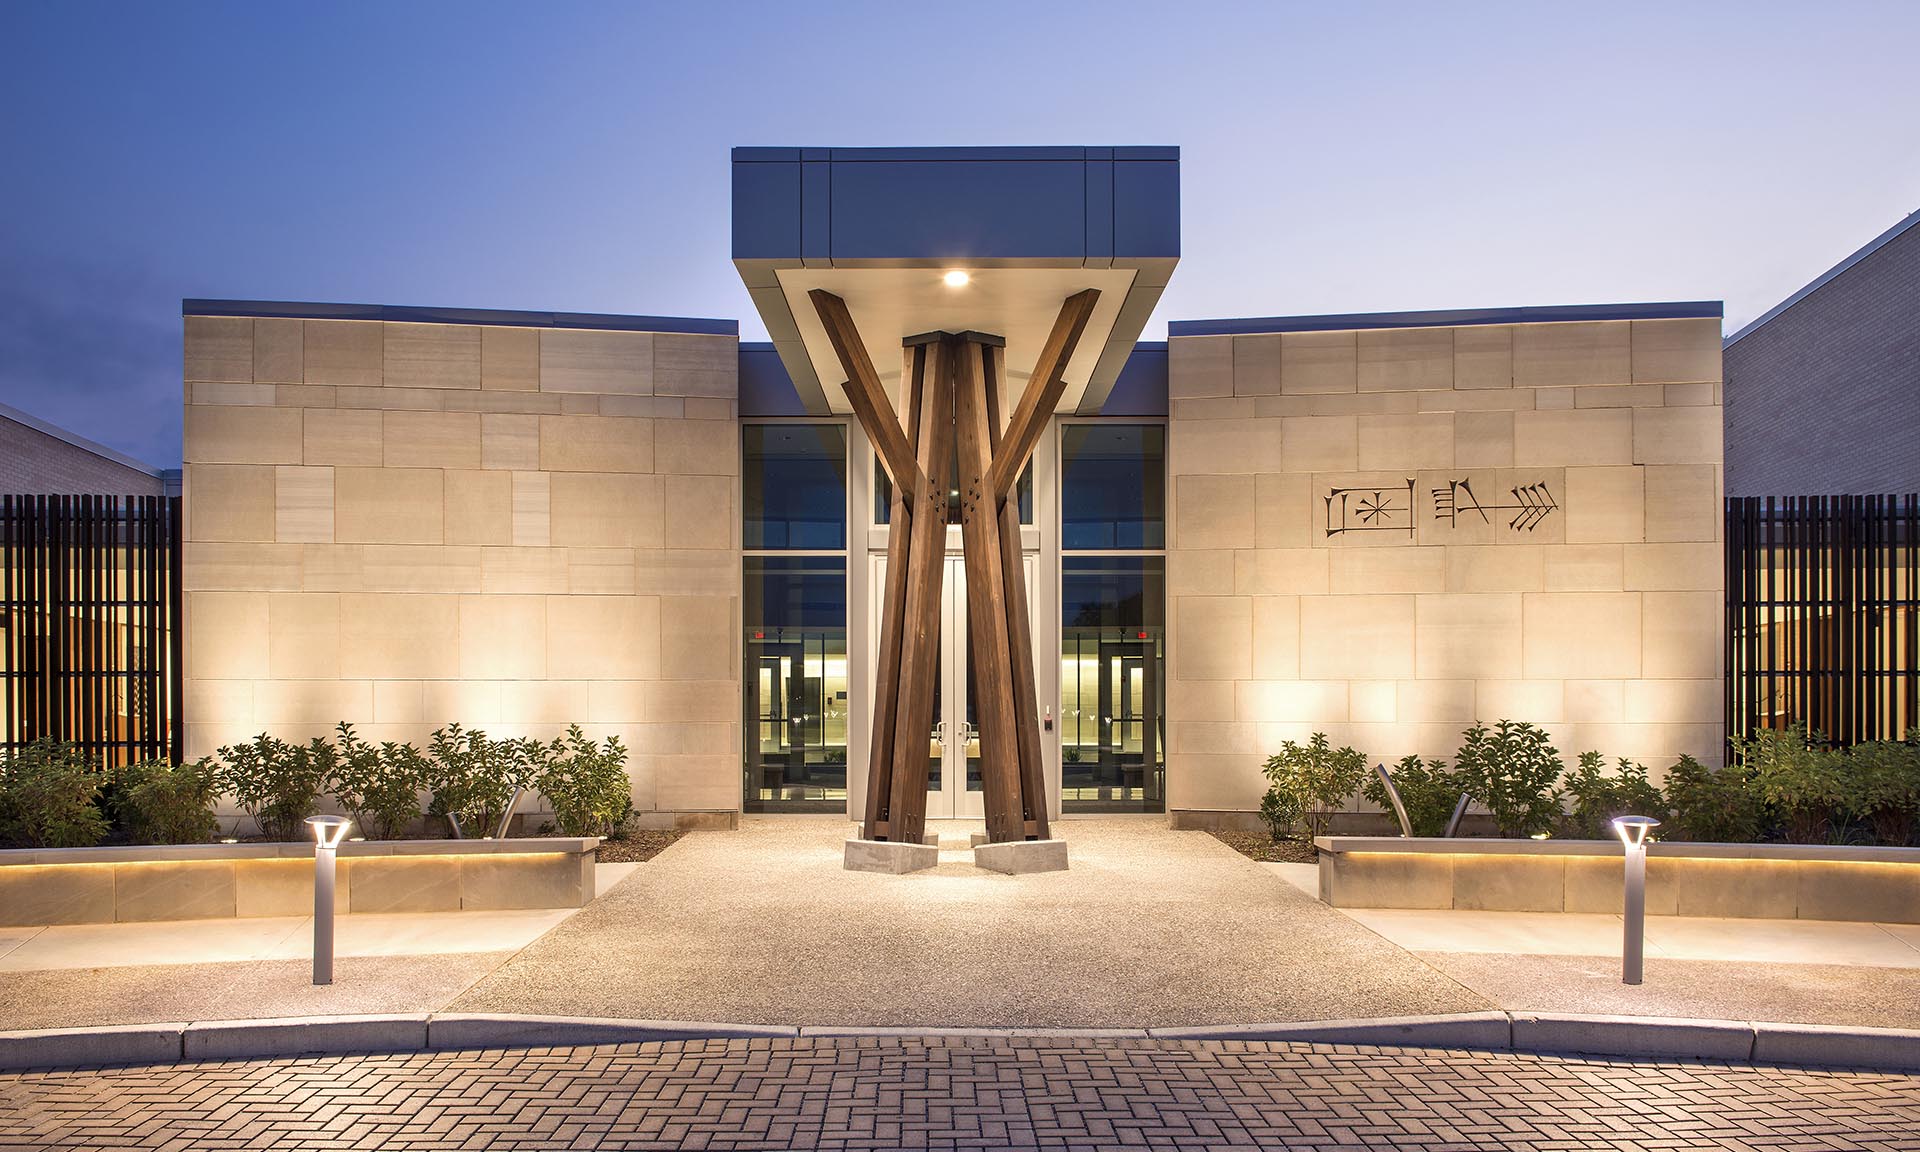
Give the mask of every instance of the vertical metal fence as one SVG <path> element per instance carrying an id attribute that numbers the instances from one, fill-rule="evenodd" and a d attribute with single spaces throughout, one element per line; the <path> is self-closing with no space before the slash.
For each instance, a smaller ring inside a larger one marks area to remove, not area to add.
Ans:
<path id="1" fill-rule="evenodd" d="M 1726 723 L 1730 737 L 1802 721 L 1837 745 L 1898 737 L 1920 721 L 1920 497 L 1910 496 L 1739 497 L 1726 500 Z"/>
<path id="2" fill-rule="evenodd" d="M 176 497 L 111 497 L 84 495 L 0 496 L 0 750 L 14 750 L 42 737 L 71 741 L 103 765 L 117 765 L 150 758 L 179 758 L 182 744 L 181 685 L 180 499 Z"/>

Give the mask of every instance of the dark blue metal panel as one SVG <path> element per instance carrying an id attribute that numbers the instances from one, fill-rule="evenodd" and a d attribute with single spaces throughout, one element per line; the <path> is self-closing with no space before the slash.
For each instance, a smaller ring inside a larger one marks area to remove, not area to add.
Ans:
<path id="1" fill-rule="evenodd" d="M 1097 266 L 1104 266 L 1113 257 L 1114 237 L 1114 165 L 1110 160 L 1092 159 L 1085 166 L 1086 191 L 1085 196 L 1085 240 L 1087 261 Z"/>
<path id="2" fill-rule="evenodd" d="M 832 217 L 832 165 L 823 161 L 808 161 L 801 164 L 801 235 L 800 256 L 809 263 L 827 264 L 831 257 Z"/>
<path id="3" fill-rule="evenodd" d="M 940 162 L 835 164 L 833 215 L 833 254 L 834 260 L 924 258 L 1083 258 L 1085 250 L 1085 196 L 1083 164 L 1076 162 Z"/>
<path id="4" fill-rule="evenodd" d="M 747 146 L 732 148 L 731 158 L 735 163 L 752 162 L 785 162 L 798 161 L 801 157 L 801 149 L 788 147 L 760 147 Z"/>
<path id="5" fill-rule="evenodd" d="M 743 162 L 737 158 L 732 169 L 732 255 L 734 259 L 799 258 L 801 251 L 801 165 L 797 162 Z"/>
<path id="6" fill-rule="evenodd" d="M 1113 148 L 1113 157 L 1117 160 L 1162 161 L 1172 161 L 1177 162 L 1180 158 L 1180 149 L 1176 146 L 1128 146 Z"/>
<path id="7" fill-rule="evenodd" d="M 898 163 L 961 162 L 1082 161 L 1087 150 L 1081 147 L 1033 146 L 1029 147 L 916 147 L 894 148 L 833 148 L 831 152 L 833 161 L 856 163 L 875 162 Z"/>
<path id="8" fill-rule="evenodd" d="M 1135 347 L 1115 381 L 1105 402 L 1100 409 L 1101 416 L 1166 416 L 1169 412 L 1169 356 L 1166 342 L 1139 342 Z"/>
<path id="9" fill-rule="evenodd" d="M 742 342 L 738 351 L 738 388 L 739 414 L 743 417 L 804 416 L 808 414 L 778 353 L 770 342 Z"/>
<path id="10" fill-rule="evenodd" d="M 183 299 L 182 315 L 270 318 L 370 320 L 374 321 L 621 330 L 738 336 L 738 321 L 717 319 L 479 309 L 325 303 Z"/>
<path id="11" fill-rule="evenodd" d="M 1116 257 L 1177 257 L 1180 253 L 1179 168 L 1177 160 L 1117 160 L 1114 164 L 1114 228 L 1113 249 Z"/>
<path id="12" fill-rule="evenodd" d="M 1286 332 L 1563 322 L 1664 319 L 1719 318 L 1725 313 L 1721 301 L 1671 302 L 1449 310 L 1234 319 L 1170 321 L 1168 335 L 1174 337 Z"/>

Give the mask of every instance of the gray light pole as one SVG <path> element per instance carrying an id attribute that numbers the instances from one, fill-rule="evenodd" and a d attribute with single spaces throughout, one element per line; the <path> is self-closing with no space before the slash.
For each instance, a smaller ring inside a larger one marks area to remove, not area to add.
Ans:
<path id="1" fill-rule="evenodd" d="M 1651 817 L 1629 815 L 1616 818 L 1610 823 L 1623 842 L 1625 860 L 1624 901 L 1623 984 L 1641 985 L 1643 972 L 1646 866 L 1646 842 L 1649 832 L 1661 822 Z"/>
<path id="2" fill-rule="evenodd" d="M 315 851 L 313 965 L 312 983 L 317 986 L 331 984 L 334 948 L 334 915 L 336 868 L 336 850 L 352 821 L 342 816 L 323 815 L 308 818 L 306 822 L 313 828 L 316 842 Z"/>

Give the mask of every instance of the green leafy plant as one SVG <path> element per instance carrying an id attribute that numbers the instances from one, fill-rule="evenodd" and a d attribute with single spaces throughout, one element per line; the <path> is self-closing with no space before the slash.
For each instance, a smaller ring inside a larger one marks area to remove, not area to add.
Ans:
<path id="1" fill-rule="evenodd" d="M 491 740 L 479 729 L 468 730 L 455 723 L 433 732 L 428 751 L 427 782 L 433 794 L 429 813 L 446 817 L 456 838 L 484 838 L 496 835 L 519 791 L 531 785 L 543 769 L 550 748 L 536 741 L 511 739 Z"/>
<path id="2" fill-rule="evenodd" d="M 376 746 L 358 736 L 351 724 L 343 721 L 336 726 L 335 746 L 337 750 L 330 791 L 354 822 L 357 833 L 369 839 L 386 840 L 403 837 L 421 814 L 420 792 L 427 786 L 428 759 L 412 745 L 386 742 Z"/>
<path id="3" fill-rule="evenodd" d="M 1272 839 L 1278 841 L 1290 837 L 1305 811 L 1303 799 L 1298 795 L 1270 786 L 1262 799 L 1259 816 L 1267 826 Z"/>
<path id="4" fill-rule="evenodd" d="M 1766 808 L 1764 798 L 1744 767 L 1734 766 L 1710 770 L 1689 755 L 1683 755 L 1667 770 L 1663 792 L 1672 825 L 1662 829 L 1666 839 L 1700 842 L 1757 842 L 1766 831 Z"/>
<path id="5" fill-rule="evenodd" d="M 559 830 L 567 836 L 614 836 L 632 814 L 631 783 L 626 771 L 627 752 L 619 738 L 610 736 L 600 745 L 585 737 L 579 725 L 570 725 L 565 736 L 550 743 L 535 785 L 551 804 Z"/>
<path id="6" fill-rule="evenodd" d="M 1899 741 L 1876 741 L 1857 745 L 1851 749 L 1848 760 L 1857 810 L 1869 823 L 1878 843 L 1896 846 L 1908 845 L 1913 836 L 1916 814 L 1920 809 L 1920 728 L 1914 728 Z"/>
<path id="7" fill-rule="evenodd" d="M 1555 789 L 1565 769 L 1557 749 L 1550 744 L 1545 731 L 1531 724 L 1501 719 L 1491 731 L 1484 725 L 1476 725 L 1463 732 L 1463 742 L 1455 758 L 1455 769 L 1466 791 L 1490 811 L 1502 837 L 1523 837 L 1551 830 L 1560 814 L 1560 799 Z"/>
<path id="8" fill-rule="evenodd" d="M 1262 806 L 1262 816 L 1277 840 L 1291 833 L 1295 825 L 1304 822 L 1307 838 L 1322 834 L 1330 817 L 1359 788 L 1365 771 L 1365 755 L 1349 747 L 1334 749 L 1325 733 L 1316 732 L 1305 746 L 1285 740 L 1281 752 L 1269 758 L 1262 769 L 1270 785 Z"/>
<path id="9" fill-rule="evenodd" d="M 1844 837 L 1847 813 L 1859 804 L 1844 755 L 1826 746 L 1823 735 L 1796 723 L 1785 730 L 1761 729 L 1733 741 L 1735 759 L 1749 772 L 1762 795 L 1780 816 L 1787 840 L 1800 843 L 1826 842 Z"/>
<path id="10" fill-rule="evenodd" d="M 42 739 L 0 759 L 0 847 L 19 848 L 87 847 L 100 843 L 109 827 L 98 803 L 105 778 L 74 744 Z"/>
<path id="11" fill-rule="evenodd" d="M 212 809 L 220 790 L 220 773 L 211 758 L 176 766 L 160 761 L 142 761 L 117 770 L 106 796 L 106 807 L 116 839 L 131 844 L 190 844 L 210 842 L 220 830 Z"/>
<path id="12" fill-rule="evenodd" d="M 1414 837 L 1442 837 L 1463 788 L 1456 773 L 1449 770 L 1444 761 L 1437 759 L 1422 760 L 1418 755 L 1408 755 L 1400 760 L 1392 770 L 1393 781 L 1400 794 Z M 1363 795 L 1386 810 L 1391 811 L 1391 801 L 1377 774 L 1367 774 Z"/>
<path id="13" fill-rule="evenodd" d="M 1665 823 L 1668 819 L 1667 806 L 1659 789 L 1652 784 L 1646 766 L 1625 758 L 1618 759 L 1617 773 L 1608 774 L 1601 753 L 1590 751 L 1580 754 L 1575 769 L 1567 774 L 1564 792 L 1570 803 L 1561 825 L 1561 834 L 1579 839 L 1611 839 L 1615 834 L 1610 823 L 1616 816 L 1632 814 L 1652 817 Z"/>
<path id="14" fill-rule="evenodd" d="M 317 738 L 304 748 L 262 733 L 249 743 L 219 748 L 219 785 L 255 822 L 265 839 L 282 842 L 307 839 L 303 821 L 315 812 L 317 801 L 328 781 L 333 760 L 331 747 Z"/>

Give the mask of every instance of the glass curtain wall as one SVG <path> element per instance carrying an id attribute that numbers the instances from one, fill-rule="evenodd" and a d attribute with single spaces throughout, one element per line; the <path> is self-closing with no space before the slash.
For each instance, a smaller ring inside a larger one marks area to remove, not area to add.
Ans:
<path id="1" fill-rule="evenodd" d="M 1063 425 L 1060 444 L 1061 554 L 1061 689 L 1062 805 L 1066 811 L 1164 811 L 1165 755 L 1165 425 L 1092 423 Z"/>
<path id="2" fill-rule="evenodd" d="M 746 726 L 743 797 L 747 811 L 843 810 L 846 802 L 849 694 L 847 636 L 847 435 L 842 424 L 744 424 L 742 434 L 744 716 Z"/>

